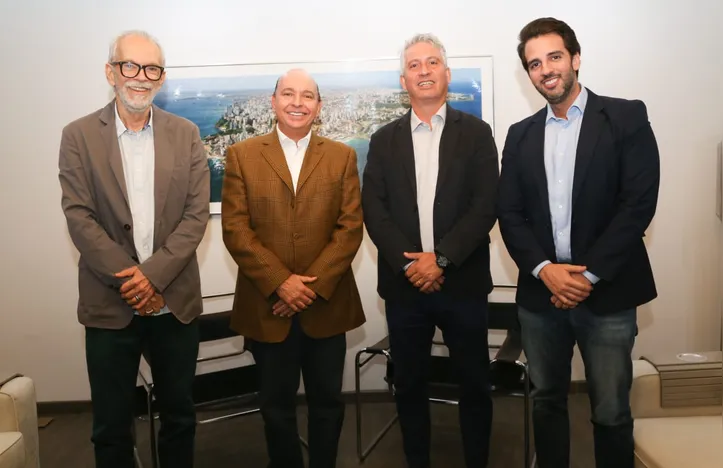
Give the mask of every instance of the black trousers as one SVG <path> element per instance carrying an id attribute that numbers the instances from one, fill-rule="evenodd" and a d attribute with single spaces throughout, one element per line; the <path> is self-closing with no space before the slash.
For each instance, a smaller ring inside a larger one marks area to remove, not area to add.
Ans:
<path id="1" fill-rule="evenodd" d="M 338 444 L 344 417 L 344 406 L 341 395 L 347 336 L 343 334 L 321 339 L 307 337 L 302 330 L 297 316 L 293 316 L 290 333 L 284 341 L 279 343 L 265 343 L 248 340 L 246 346 L 252 352 L 259 371 L 261 411 L 265 424 L 266 443 L 270 462 L 269 468 L 304 468 L 297 425 L 296 410 L 296 400 L 301 374 L 303 375 L 308 411 L 309 468 L 335 468 Z"/>
<path id="2" fill-rule="evenodd" d="M 141 354 L 147 353 L 151 367 L 160 419 L 158 450 L 160 465 L 164 468 L 193 468 L 194 443 L 196 420 L 192 391 L 199 345 L 198 324 L 197 319 L 187 325 L 181 323 L 171 313 L 152 317 L 135 316 L 125 329 L 115 330 L 86 327 L 86 359 L 91 390 L 93 417 L 92 441 L 94 445 L 96 468 L 134 468 L 132 428 L 137 377 Z"/>
<path id="3" fill-rule="evenodd" d="M 471 468 L 485 468 L 488 462 L 489 443 L 493 410 L 489 383 L 488 312 L 487 299 L 463 299 L 445 296 L 443 292 L 420 296 L 415 300 L 386 300 L 386 312 L 390 341 L 390 349 L 394 367 L 395 397 L 407 463 L 410 468 L 428 468 L 432 466 L 430 460 L 430 420 L 429 397 L 427 385 L 432 342 L 436 326 L 442 330 L 444 341 L 449 351 L 450 360 L 459 379 L 459 419 L 466 467 Z M 442 466 L 444 461 L 439 461 L 433 466 Z"/>

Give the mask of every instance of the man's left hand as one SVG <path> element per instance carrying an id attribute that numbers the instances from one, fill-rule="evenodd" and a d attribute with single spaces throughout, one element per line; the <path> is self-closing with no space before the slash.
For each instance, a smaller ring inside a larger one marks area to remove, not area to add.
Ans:
<path id="1" fill-rule="evenodd" d="M 150 299 L 154 296 L 155 292 L 153 286 L 137 266 L 133 266 L 113 275 L 118 278 L 129 278 L 120 288 L 120 292 L 123 299 L 127 301 L 136 311 L 144 310 Z"/>
<path id="2" fill-rule="evenodd" d="M 551 301 L 554 306 L 559 309 L 570 309 L 578 306 L 580 303 L 574 303 L 574 306 L 569 306 L 564 304 L 557 296 L 553 295 L 551 298 Z M 584 284 L 589 285 L 593 285 L 583 274 L 579 273 L 571 273 L 570 276 L 575 280 Z"/>
<path id="3" fill-rule="evenodd" d="M 289 318 L 298 313 L 292 309 L 287 303 L 280 299 L 272 306 L 272 311 L 273 315 L 286 318 Z"/>
<path id="4" fill-rule="evenodd" d="M 414 253 L 404 252 L 406 258 L 414 261 L 405 272 L 406 277 L 417 289 L 428 283 L 434 282 L 443 275 L 443 270 L 436 264 L 436 254 L 429 252 L 418 252 Z"/>

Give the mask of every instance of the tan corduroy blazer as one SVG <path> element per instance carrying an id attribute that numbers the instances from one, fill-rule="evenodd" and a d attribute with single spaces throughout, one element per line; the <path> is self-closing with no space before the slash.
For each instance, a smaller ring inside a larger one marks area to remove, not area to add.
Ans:
<path id="1" fill-rule="evenodd" d="M 273 316 L 271 307 L 278 299 L 275 291 L 292 273 L 319 278 L 308 285 L 318 297 L 309 308 L 298 314 L 302 328 L 309 337 L 322 338 L 346 332 L 363 324 L 365 319 L 351 264 L 361 244 L 363 233 L 360 187 L 355 151 L 350 147 L 312 133 L 299 176 L 297 190 L 294 194 L 292 179 L 276 130 L 268 134 L 245 140 L 228 147 L 222 201 L 223 239 L 228 250 L 238 266 L 238 273 L 231 327 L 242 335 L 261 342 L 282 342 L 288 334 L 292 319 Z"/>

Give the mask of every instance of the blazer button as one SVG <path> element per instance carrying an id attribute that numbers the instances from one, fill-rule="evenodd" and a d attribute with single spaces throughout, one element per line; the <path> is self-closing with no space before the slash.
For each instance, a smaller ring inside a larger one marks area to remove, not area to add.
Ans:
<path id="1" fill-rule="evenodd" d="M 299 233 L 294 233 L 293 236 L 294 239 L 298 239 L 300 237 Z"/>
<path id="2" fill-rule="evenodd" d="M 126 224 L 122 227 L 126 230 L 129 231 L 131 230 L 131 226 L 128 224 Z"/>

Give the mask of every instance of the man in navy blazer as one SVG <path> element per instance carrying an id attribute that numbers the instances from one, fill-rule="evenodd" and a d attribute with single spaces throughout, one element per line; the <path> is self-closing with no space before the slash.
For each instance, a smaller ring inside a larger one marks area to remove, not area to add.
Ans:
<path id="1" fill-rule="evenodd" d="M 504 147 L 498 197 L 498 220 L 505 245 L 519 268 L 517 299 L 524 348 L 530 367 L 534 401 L 533 420 L 539 468 L 569 466 L 569 427 L 567 401 L 574 344 L 578 344 L 582 355 L 591 402 L 597 467 L 633 468 L 633 426 L 628 395 L 632 380 L 631 354 L 637 332 L 636 308 L 658 296 L 643 238 L 656 210 L 659 187 L 659 153 L 644 102 L 599 96 L 579 84 L 580 46 L 572 29 L 564 22 L 551 18 L 539 18 L 522 28 L 518 53 L 532 83 L 549 103 L 544 109 L 510 127 Z"/>

